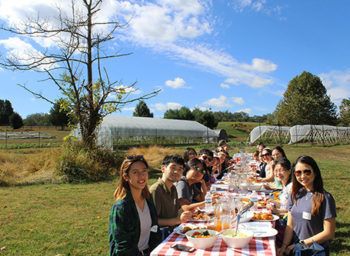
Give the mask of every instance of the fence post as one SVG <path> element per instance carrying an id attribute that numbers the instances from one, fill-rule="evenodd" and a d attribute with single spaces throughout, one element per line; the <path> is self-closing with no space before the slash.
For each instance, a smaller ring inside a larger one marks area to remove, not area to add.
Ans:
<path id="1" fill-rule="evenodd" d="M 7 149 L 7 128 L 5 128 L 5 149 Z"/>
<path id="2" fill-rule="evenodd" d="M 39 145 L 39 149 L 41 147 L 40 142 L 40 130 L 38 133 Z"/>

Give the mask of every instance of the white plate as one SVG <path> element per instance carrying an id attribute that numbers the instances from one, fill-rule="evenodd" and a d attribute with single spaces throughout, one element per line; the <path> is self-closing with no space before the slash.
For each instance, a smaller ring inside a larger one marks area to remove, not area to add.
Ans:
<path id="1" fill-rule="evenodd" d="M 184 228 L 186 227 L 190 227 L 192 229 L 206 229 L 207 227 L 206 225 L 200 224 L 195 224 L 187 223 L 185 224 L 179 225 L 178 227 L 174 228 L 173 232 L 174 232 L 181 235 L 185 235 L 185 233 L 183 233 Z"/>
<path id="2" fill-rule="evenodd" d="M 275 215 L 271 215 L 273 216 L 273 219 L 271 220 L 258 220 L 252 219 L 252 221 L 259 222 L 268 222 L 275 221 L 279 219 L 279 216 Z"/>
<path id="3" fill-rule="evenodd" d="M 267 237 L 271 237 L 277 235 L 278 231 L 275 229 L 267 226 L 259 225 L 250 225 L 256 223 L 245 223 L 241 225 L 240 226 L 241 229 L 245 229 L 253 232 L 254 233 L 254 237 L 260 238 Z M 261 224 L 263 224 L 262 222 Z"/>
<path id="4" fill-rule="evenodd" d="M 245 213 L 241 216 L 240 221 L 240 223 L 248 222 L 252 219 L 253 215 L 253 212 L 249 212 L 249 211 Z"/>

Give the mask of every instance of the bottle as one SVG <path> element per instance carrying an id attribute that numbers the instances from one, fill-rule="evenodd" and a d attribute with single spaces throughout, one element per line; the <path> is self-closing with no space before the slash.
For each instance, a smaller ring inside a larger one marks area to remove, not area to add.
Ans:
<path id="1" fill-rule="evenodd" d="M 205 196 L 205 207 L 206 209 L 210 209 L 212 206 L 212 197 L 210 193 L 208 191 Z"/>

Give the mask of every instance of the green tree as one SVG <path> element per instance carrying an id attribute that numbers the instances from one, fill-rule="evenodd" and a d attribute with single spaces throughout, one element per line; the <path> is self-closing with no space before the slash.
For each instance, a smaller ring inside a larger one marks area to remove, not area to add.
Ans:
<path id="1" fill-rule="evenodd" d="M 22 127 L 23 126 L 23 122 L 22 118 L 18 113 L 14 112 L 9 118 L 9 121 L 10 125 L 13 129 L 17 129 Z"/>
<path id="2" fill-rule="evenodd" d="M 14 112 L 11 102 L 8 100 L 0 100 L 0 125 L 10 125 L 9 118 Z"/>
<path id="3" fill-rule="evenodd" d="M 61 105 L 64 101 L 63 99 L 59 99 L 50 110 L 50 116 L 49 118 L 52 125 L 56 126 L 60 126 L 62 131 L 68 124 L 69 122 L 69 115 L 68 117 L 69 112 L 61 107 Z"/>
<path id="4" fill-rule="evenodd" d="M 350 98 L 348 99 L 343 99 L 339 108 L 339 117 L 341 125 L 348 126 L 350 126 Z"/>
<path id="5" fill-rule="evenodd" d="M 137 105 L 134 112 L 133 111 L 133 116 L 144 117 L 153 117 L 153 113 L 150 112 L 150 110 L 145 102 L 141 100 Z"/>
<path id="6" fill-rule="evenodd" d="M 34 114 L 28 115 L 23 121 L 25 126 L 48 126 L 52 125 L 50 121 L 50 115 L 46 113 L 36 113 Z"/>
<path id="7" fill-rule="evenodd" d="M 189 108 L 182 106 L 184 107 L 181 107 L 178 111 L 179 115 L 181 120 L 193 120 L 195 119 L 194 116 Z"/>
<path id="8" fill-rule="evenodd" d="M 281 101 L 278 104 L 275 111 L 276 120 L 279 124 L 291 126 L 293 125 L 312 124 L 328 124 L 333 125 L 336 121 L 336 106 L 331 101 L 326 89 L 322 83 L 319 77 L 315 76 L 308 72 L 304 71 L 301 75 L 295 77 L 290 81 Z"/>
<path id="9" fill-rule="evenodd" d="M 181 119 L 180 113 L 178 109 L 167 109 L 169 110 L 165 111 L 164 115 L 164 119 Z"/>
<path id="10" fill-rule="evenodd" d="M 117 49 L 112 52 L 106 43 L 115 40 L 114 36 L 117 30 L 124 26 L 119 21 L 109 20 L 101 14 L 101 9 L 105 0 L 69 0 L 69 6 L 60 7 L 57 2 L 57 12 L 51 11 L 47 13 L 42 12 L 32 17 L 28 16 L 22 23 L 16 22 L 7 27 L 2 26 L 1 29 L 20 37 L 25 38 L 27 43 L 33 43 L 33 47 L 38 46 L 37 41 L 53 40 L 55 47 L 45 49 L 37 47 L 36 51 L 26 52 L 25 56 L 2 54 L 3 58 L 0 61 L 0 65 L 4 68 L 11 70 L 45 72 L 47 77 L 60 92 L 65 100 L 61 107 L 69 112 L 78 122 L 83 144 L 89 149 L 95 149 L 96 135 L 95 130 L 105 116 L 118 110 L 126 104 L 155 96 L 160 91 L 157 90 L 136 98 L 131 98 L 131 92 L 135 90 L 136 83 L 124 87 L 119 81 L 111 81 L 105 66 L 109 59 L 130 55 L 130 53 L 120 53 Z M 55 105 L 54 99 L 50 99 L 42 94 L 29 89 L 26 85 L 19 85 L 36 96 Z"/>
<path id="11" fill-rule="evenodd" d="M 213 112 L 209 111 L 201 111 L 200 109 L 196 108 L 195 108 L 192 113 L 194 114 L 195 118 L 196 121 L 212 129 L 213 129 L 218 126 L 218 121 L 216 120 Z"/>

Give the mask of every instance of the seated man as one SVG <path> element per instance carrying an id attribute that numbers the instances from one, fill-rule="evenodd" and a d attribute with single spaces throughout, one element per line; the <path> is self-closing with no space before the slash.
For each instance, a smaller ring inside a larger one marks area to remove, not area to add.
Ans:
<path id="1" fill-rule="evenodd" d="M 204 179 L 203 181 L 203 176 L 205 172 L 204 164 L 200 159 L 194 158 L 196 159 L 191 159 L 188 163 L 189 168 L 182 178 L 177 182 L 175 184 L 177 191 L 179 199 L 180 205 L 182 206 L 186 205 L 190 205 L 191 209 L 198 207 L 204 207 L 205 205 L 204 199 L 207 191 Z M 200 189 L 196 186 L 197 182 L 201 184 L 201 188 Z M 192 203 L 197 202 L 199 203 Z"/>
<path id="2" fill-rule="evenodd" d="M 182 157 L 176 154 L 170 156 L 166 156 L 163 160 L 161 164 L 162 177 L 155 183 L 150 187 L 150 192 L 152 196 L 156 209 L 158 217 L 158 223 L 161 228 L 163 236 L 163 239 L 165 239 L 167 235 L 171 233 L 174 227 L 178 225 L 182 222 L 187 222 L 192 216 L 192 212 L 190 211 L 190 207 L 186 208 L 187 212 L 182 210 L 179 202 L 178 197 L 177 191 L 174 185 L 174 182 L 179 181 L 183 173 L 184 161 Z M 168 227 L 163 229 L 162 227 Z"/>

